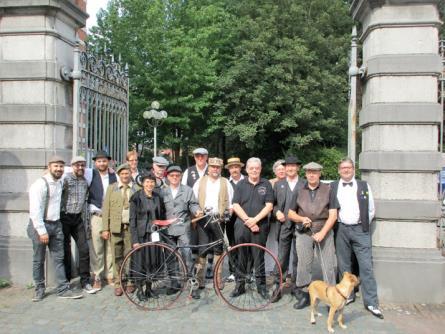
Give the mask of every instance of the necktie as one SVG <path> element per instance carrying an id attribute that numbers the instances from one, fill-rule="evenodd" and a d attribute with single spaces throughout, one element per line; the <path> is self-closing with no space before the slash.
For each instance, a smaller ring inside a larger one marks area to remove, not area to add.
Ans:
<path id="1" fill-rule="evenodd" d="M 353 186 L 353 182 L 344 182 L 342 183 L 344 187 L 348 185 L 352 187 Z"/>
<path id="2" fill-rule="evenodd" d="M 129 207 L 128 191 L 129 187 L 128 185 L 123 185 L 123 209 L 128 209 Z"/>

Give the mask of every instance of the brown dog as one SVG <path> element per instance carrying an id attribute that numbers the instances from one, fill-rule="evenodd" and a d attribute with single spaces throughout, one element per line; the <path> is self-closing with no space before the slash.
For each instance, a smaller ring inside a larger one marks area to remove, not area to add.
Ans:
<path id="1" fill-rule="evenodd" d="M 317 312 L 318 301 L 321 300 L 330 306 L 329 314 L 327 322 L 328 331 L 334 334 L 333 324 L 335 312 L 338 311 L 337 321 L 342 329 L 347 329 L 343 322 L 343 309 L 346 303 L 348 297 L 356 286 L 359 284 L 359 280 L 355 275 L 345 272 L 340 283 L 334 286 L 330 286 L 323 281 L 318 280 L 311 283 L 308 289 L 310 296 L 311 324 L 316 324 L 315 315 L 320 316 L 322 315 Z"/>

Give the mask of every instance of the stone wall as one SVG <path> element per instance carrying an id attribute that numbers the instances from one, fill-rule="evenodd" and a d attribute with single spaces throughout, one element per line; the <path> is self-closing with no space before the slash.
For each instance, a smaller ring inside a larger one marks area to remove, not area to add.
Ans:
<path id="1" fill-rule="evenodd" d="M 0 4 L 0 186 L 0 265 L 0 276 L 12 279 L 15 283 L 29 283 L 31 279 L 31 244 L 26 237 L 25 228 L 28 221 L 28 203 L 27 192 L 31 183 L 43 173 L 48 157 L 56 153 L 69 160 L 72 152 L 72 84 L 61 80 L 60 71 L 61 66 L 73 67 L 73 48 L 78 38 L 78 28 L 85 26 L 87 14 L 76 5 L 80 1 L 68 0 L 2 0 Z"/>
<path id="2" fill-rule="evenodd" d="M 441 211 L 438 189 L 438 173 L 441 169 L 442 159 L 439 150 L 439 130 L 443 115 L 438 99 L 438 77 L 442 70 L 441 58 L 438 54 L 438 29 L 441 24 L 436 1 L 419 0 L 355 0 L 351 7 L 353 17 L 362 23 L 361 41 L 362 47 L 362 60 L 366 70 L 363 86 L 362 109 L 360 113 L 360 125 L 362 129 L 362 151 L 359 158 L 362 175 L 371 185 L 376 201 L 376 221 L 373 226 L 374 261 L 381 299 L 398 302 L 445 302 L 445 261 L 437 248 L 437 226 Z"/>

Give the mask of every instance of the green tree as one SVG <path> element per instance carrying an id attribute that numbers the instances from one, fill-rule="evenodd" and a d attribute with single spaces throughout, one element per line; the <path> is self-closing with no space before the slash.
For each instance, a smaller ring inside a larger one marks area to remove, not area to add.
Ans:
<path id="1" fill-rule="evenodd" d="M 122 59 L 130 64 L 130 124 L 131 142 L 151 144 L 146 138 L 151 138 L 151 130 L 145 124 L 141 114 L 154 99 L 158 100 L 169 115 L 159 134 L 160 143 L 187 154 L 188 147 L 207 146 L 212 154 L 224 157 L 235 154 L 244 159 L 253 155 L 261 157 L 268 164 L 288 153 L 297 153 L 302 156 L 326 147 L 346 146 L 347 80 L 347 67 L 352 20 L 349 15 L 348 4 L 342 0 L 187 0 L 111 0 L 106 11 L 101 12 L 90 42 L 101 49 L 105 47 L 115 54 L 121 53 Z"/>

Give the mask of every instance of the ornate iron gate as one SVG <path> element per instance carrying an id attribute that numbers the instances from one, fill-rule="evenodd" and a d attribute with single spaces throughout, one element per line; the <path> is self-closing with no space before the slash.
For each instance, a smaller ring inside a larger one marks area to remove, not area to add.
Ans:
<path id="1" fill-rule="evenodd" d="M 84 156 L 89 163 L 97 150 L 106 150 L 117 163 L 124 161 L 128 145 L 128 119 L 129 115 L 128 96 L 129 83 L 128 76 L 128 65 L 122 66 L 111 57 L 107 59 L 88 50 L 77 47 L 74 52 L 75 56 L 73 76 L 74 82 L 73 125 L 73 152 Z"/>

